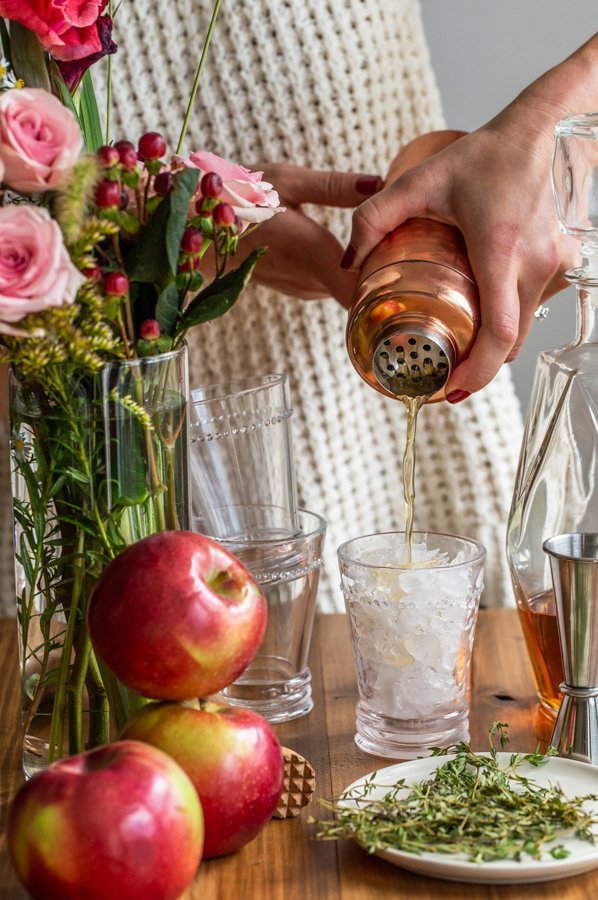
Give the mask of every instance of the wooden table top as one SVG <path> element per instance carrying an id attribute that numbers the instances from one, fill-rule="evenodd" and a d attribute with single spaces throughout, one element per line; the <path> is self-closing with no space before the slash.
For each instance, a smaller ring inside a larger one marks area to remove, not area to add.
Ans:
<path id="1" fill-rule="evenodd" d="M 543 884 L 497 887 L 444 882 L 408 873 L 365 853 L 350 841 L 326 842 L 313 840 L 314 827 L 306 822 L 309 815 L 318 813 L 317 799 L 297 818 L 271 821 L 255 840 L 233 856 L 203 862 L 195 881 L 186 894 L 186 900 L 322 900 L 369 900 L 387 897 L 432 900 L 547 898 L 554 900 L 594 900 L 598 895 L 598 869 L 585 875 Z M 356 681 L 345 616 L 339 615 L 320 616 L 314 638 L 311 661 L 315 707 L 309 716 L 277 728 L 282 743 L 308 758 L 317 772 L 316 798 L 335 796 L 357 777 L 392 762 L 363 754 L 354 743 Z M 538 737 L 533 724 L 536 705 L 527 656 L 515 611 L 510 610 L 482 611 L 477 627 L 472 676 L 471 742 L 475 750 L 486 748 L 489 724 L 498 719 L 510 724 L 511 750 L 530 751 L 536 747 Z M 0 622 L 0 897 L 4 900 L 21 900 L 28 895 L 19 885 L 7 856 L 4 827 L 8 802 L 21 781 L 15 622 L 7 620 Z"/>

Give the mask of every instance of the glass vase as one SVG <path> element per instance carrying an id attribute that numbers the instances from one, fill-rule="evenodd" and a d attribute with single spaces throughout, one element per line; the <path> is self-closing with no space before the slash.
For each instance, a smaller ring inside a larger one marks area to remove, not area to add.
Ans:
<path id="1" fill-rule="evenodd" d="M 86 611 L 89 595 L 104 566 L 127 545 L 156 531 L 189 527 L 187 402 L 188 398 L 187 348 L 182 348 L 159 356 L 108 363 L 96 377 L 73 377 L 72 368 L 54 366 L 53 378 L 44 378 L 43 386 L 31 378 L 23 379 L 13 370 L 10 377 L 11 439 L 17 616 L 19 625 L 24 745 L 23 768 L 27 777 L 56 759 L 108 742 L 143 700 L 120 684 L 96 659 L 86 628 Z"/>

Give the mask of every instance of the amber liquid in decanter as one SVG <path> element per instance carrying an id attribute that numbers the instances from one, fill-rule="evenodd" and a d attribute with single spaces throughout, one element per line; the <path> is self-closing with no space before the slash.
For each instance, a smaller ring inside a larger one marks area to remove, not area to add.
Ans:
<path id="1" fill-rule="evenodd" d="M 544 712 L 553 717 L 558 711 L 561 699 L 560 684 L 565 680 L 559 642 L 554 591 L 549 589 L 533 597 L 517 597 L 519 617 L 530 659 L 534 679 L 539 700 Z"/>

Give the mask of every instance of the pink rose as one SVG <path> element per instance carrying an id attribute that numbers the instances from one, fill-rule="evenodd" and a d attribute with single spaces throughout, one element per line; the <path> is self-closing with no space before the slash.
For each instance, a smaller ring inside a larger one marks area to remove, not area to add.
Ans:
<path id="1" fill-rule="evenodd" d="M 58 99 L 43 89 L 7 90 L 0 95 L 0 159 L 4 165 L 4 180 L 12 189 L 22 192 L 42 192 L 58 186 L 79 155 L 84 140 L 75 117 Z"/>
<path id="2" fill-rule="evenodd" d="M 37 35 L 43 47 L 58 60 L 80 59 L 101 52 L 102 46 L 97 27 L 97 21 L 108 0 L 0 0 L 0 16 L 19 22 Z"/>
<path id="3" fill-rule="evenodd" d="M 22 334 L 22 330 L 11 327 L 11 323 L 19 322 L 30 313 L 38 313 L 50 307 L 57 307 L 71 304 L 85 279 L 73 264 L 63 241 L 62 234 L 57 224 L 45 209 L 27 204 L 13 204 L 0 209 L 0 334 Z"/>
<path id="4" fill-rule="evenodd" d="M 196 151 L 191 153 L 187 165 L 200 169 L 202 174 L 213 172 L 219 175 L 224 183 L 221 200 L 233 207 L 236 215 L 241 219 L 245 226 L 266 221 L 279 211 L 279 196 L 270 183 L 262 180 L 263 172 L 252 172 L 243 166 L 232 163 L 208 151 Z"/>

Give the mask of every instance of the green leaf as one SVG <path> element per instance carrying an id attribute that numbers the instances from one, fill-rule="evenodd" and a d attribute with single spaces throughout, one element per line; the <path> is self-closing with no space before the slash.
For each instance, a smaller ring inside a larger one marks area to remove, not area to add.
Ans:
<path id="1" fill-rule="evenodd" d="M 126 270 L 129 278 L 133 281 L 157 284 L 165 284 L 168 280 L 168 276 L 176 273 L 181 238 L 186 224 L 189 204 L 196 189 L 199 175 L 199 170 L 188 169 L 174 175 L 172 189 L 159 205 L 148 222 L 140 229 L 137 240 L 126 260 Z"/>
<path id="2" fill-rule="evenodd" d="M 147 224 L 140 229 L 136 242 L 125 260 L 125 267 L 130 281 L 158 284 L 163 281 L 169 270 L 169 265 L 164 238 L 169 212 L 168 196 L 160 204 Z"/>
<path id="3" fill-rule="evenodd" d="M 196 190 L 199 178 L 199 170 L 193 169 L 186 169 L 175 176 L 173 188 L 168 195 L 170 203 L 170 212 L 167 225 L 166 244 L 168 258 L 172 273 L 176 271 L 182 235 L 186 225 L 189 205 Z"/>
<path id="4" fill-rule="evenodd" d="M 192 327 L 221 316 L 230 309 L 251 277 L 255 265 L 265 251 L 259 248 L 252 252 L 242 264 L 211 284 L 193 299 L 180 318 L 177 329 L 178 335 Z"/>
<path id="5" fill-rule="evenodd" d="M 117 221 L 120 227 L 129 234 L 134 234 L 138 232 L 139 228 L 139 221 L 135 216 L 125 210 L 122 210 L 117 213 Z"/>
<path id="6" fill-rule="evenodd" d="M 3 54 L 8 63 L 12 66 L 11 55 L 10 38 L 5 18 L 0 18 L 0 38 Z"/>
<path id="7" fill-rule="evenodd" d="M 92 153 L 95 153 L 103 143 L 103 137 L 99 113 L 92 79 L 91 72 L 87 70 L 82 79 L 81 85 L 80 108 L 80 117 L 87 150 Z"/>
<path id="8" fill-rule="evenodd" d="M 42 88 L 50 92 L 50 81 L 44 52 L 37 36 L 31 31 L 16 21 L 11 21 L 10 30 L 11 51 L 12 63 L 15 75 L 23 80 L 27 88 Z"/>
<path id="9" fill-rule="evenodd" d="M 59 68 L 55 61 L 51 58 L 49 66 L 49 72 L 53 88 L 57 91 L 64 106 L 67 107 L 74 116 L 83 132 L 79 114 L 74 102 L 71 94 L 63 78 Z"/>
<path id="10" fill-rule="evenodd" d="M 175 334 L 176 326 L 179 316 L 179 305 L 180 301 L 179 292 L 175 282 L 171 282 L 162 292 L 159 296 L 156 305 L 155 318 L 159 323 L 162 330 L 171 336 Z"/>

